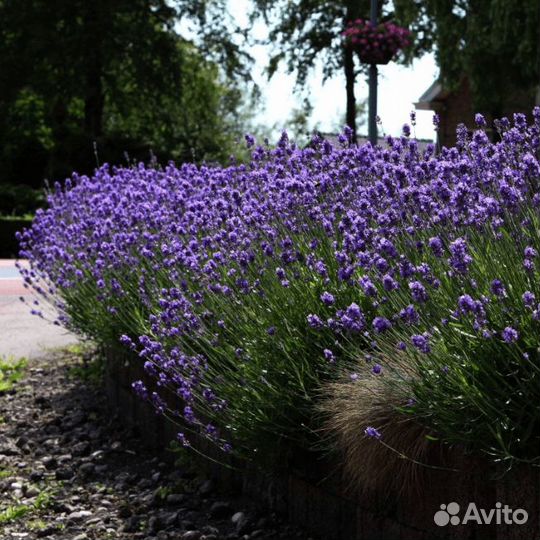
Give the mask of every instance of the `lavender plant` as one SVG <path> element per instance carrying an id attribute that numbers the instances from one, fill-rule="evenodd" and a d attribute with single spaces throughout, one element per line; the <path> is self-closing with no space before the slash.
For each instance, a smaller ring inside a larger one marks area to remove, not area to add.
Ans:
<path id="1" fill-rule="evenodd" d="M 470 141 L 461 129 L 456 148 L 420 152 L 407 127 L 399 139 L 388 138 L 386 147 L 351 146 L 346 132 L 338 149 L 317 136 L 306 150 L 297 148 L 284 135 L 275 148 L 256 146 L 251 138 L 252 162 L 223 168 L 187 165 L 181 167 L 100 169 L 91 177 L 74 177 L 49 197 L 49 209 L 38 213 L 32 227 L 20 234 L 21 254 L 31 262 L 25 281 L 59 309 L 59 322 L 109 346 L 121 343 L 138 353 L 148 374 L 157 381 L 155 391 L 135 380 L 134 389 L 163 413 L 182 421 L 180 440 L 188 446 L 191 432 L 201 433 L 225 450 L 252 456 L 285 440 L 310 446 L 316 425 L 314 401 L 325 381 L 336 380 L 344 369 L 360 384 L 371 377 L 378 377 L 404 400 L 400 411 L 425 423 L 443 440 L 458 442 L 498 457 L 536 459 L 539 410 L 525 406 L 537 397 L 537 301 L 538 205 L 540 108 L 529 126 L 523 115 L 501 122 L 501 142 L 490 143 L 480 125 Z M 173 391 L 183 399 L 183 410 L 170 410 L 164 389 Z M 358 426 L 359 438 L 371 427 L 384 438 L 377 426 Z"/>

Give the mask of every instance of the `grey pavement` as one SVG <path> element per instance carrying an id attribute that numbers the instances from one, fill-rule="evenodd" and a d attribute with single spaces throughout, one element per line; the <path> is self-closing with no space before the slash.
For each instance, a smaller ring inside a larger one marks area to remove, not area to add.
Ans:
<path id="1" fill-rule="evenodd" d="M 52 320 L 43 319 L 31 314 L 32 304 L 34 297 L 31 292 L 23 287 L 23 282 L 13 260 L 0 260 L 0 357 L 33 358 L 41 356 L 48 350 L 56 349 L 77 343 L 77 336 L 68 332 L 61 327 L 53 325 Z M 25 299 L 24 303 L 20 300 L 21 296 Z"/>

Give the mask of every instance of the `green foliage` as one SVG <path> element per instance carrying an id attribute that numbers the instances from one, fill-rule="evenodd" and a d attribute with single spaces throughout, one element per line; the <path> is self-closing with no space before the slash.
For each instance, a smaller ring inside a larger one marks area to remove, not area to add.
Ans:
<path id="1" fill-rule="evenodd" d="M 32 217 L 27 215 L 23 217 L 17 216 L 0 216 L 0 258 L 15 258 L 18 254 L 19 250 L 19 246 L 15 236 L 17 231 L 19 231 L 24 227 L 29 227 L 31 223 Z"/>
<path id="2" fill-rule="evenodd" d="M 448 261 L 443 257 L 436 257 L 428 248 L 421 253 L 406 234 L 398 238 L 394 246 L 415 265 L 427 264 L 432 275 L 440 279 L 440 287 L 430 289 L 428 298 L 419 309 L 420 319 L 412 328 L 397 324 L 377 340 L 381 352 L 376 355 L 387 370 L 381 381 L 390 387 L 394 396 L 401 396 L 401 412 L 419 419 L 444 441 L 486 454 L 510 466 L 515 461 L 537 461 L 540 444 L 540 409 L 530 404 L 540 401 L 538 333 L 538 323 L 524 303 L 523 294 L 528 291 L 540 298 L 540 286 L 534 275 L 519 268 L 525 247 L 530 246 L 540 252 L 540 221 L 537 210 L 530 204 L 524 211 L 508 220 L 504 229 L 496 230 L 490 225 L 481 228 L 467 227 L 451 232 L 442 227 L 415 234 L 414 240 L 427 244 L 430 237 L 438 236 L 447 246 L 453 234 L 467 237 L 472 260 L 468 274 L 459 280 L 448 271 Z M 455 315 L 463 294 L 483 301 L 489 334 L 485 335 L 476 330 L 477 319 L 474 313 Z M 379 314 L 387 317 L 411 303 L 406 279 L 400 279 L 400 289 L 385 292 L 388 301 L 378 309 Z M 410 333 L 424 334 L 430 332 L 431 353 L 427 356 L 410 345 Z M 504 342 L 501 337 L 506 327 L 518 328 L 520 348 Z M 491 292 L 493 280 L 501 280 L 506 290 L 502 297 Z M 406 351 L 399 351 L 396 345 L 401 342 L 409 344 Z M 414 404 L 405 405 L 412 398 Z"/>
<path id="3" fill-rule="evenodd" d="M 32 213 L 44 203 L 45 195 L 43 190 L 37 190 L 25 185 L 5 184 L 0 184 L 0 216 L 6 217 L 11 216 L 24 216 L 29 213 Z"/>
<path id="4" fill-rule="evenodd" d="M 313 229 L 291 237 L 304 258 L 315 251 L 308 245 L 316 239 L 318 244 L 315 254 L 327 264 L 330 282 L 325 283 L 325 279 L 299 262 L 288 266 L 287 272 L 296 274 L 289 287 L 283 287 L 275 277 L 277 266 L 270 266 L 258 257 L 243 271 L 246 279 L 259 282 L 261 296 L 245 295 L 232 273 L 224 273 L 219 280 L 233 291 L 232 297 L 206 292 L 206 300 L 199 314 L 204 320 L 204 312 L 220 313 L 222 327 L 215 321 L 207 326 L 197 339 L 184 338 L 183 349 L 192 354 L 204 354 L 210 366 L 206 374 L 218 396 L 227 401 L 229 407 L 220 412 L 211 409 L 204 400 L 197 404 L 207 417 L 226 424 L 239 445 L 236 451 L 250 458 L 257 456 L 261 459 L 293 445 L 304 448 L 312 446 L 317 439 L 313 431 L 317 423 L 314 413 L 313 400 L 322 382 L 337 375 L 335 368 L 323 354 L 325 348 L 331 349 L 338 355 L 342 364 L 352 363 L 361 353 L 366 343 L 361 339 L 346 339 L 346 346 L 341 348 L 332 329 L 317 330 L 306 328 L 306 313 L 318 313 L 329 318 L 336 309 L 322 310 L 320 296 L 327 288 L 334 292 L 337 305 L 345 308 L 353 302 L 358 302 L 366 313 L 372 309 L 359 290 L 347 286 L 338 276 L 338 264 L 334 256 L 332 243 L 322 229 Z M 111 316 L 104 304 L 95 301 L 99 292 L 92 279 L 82 279 L 76 288 L 64 289 L 62 293 L 70 320 L 74 330 L 109 346 L 117 346 L 119 335 L 152 335 L 151 314 L 159 312 L 159 298 L 152 297 L 145 303 L 138 292 L 140 274 L 152 270 L 157 289 L 169 289 L 175 285 L 166 269 L 154 262 L 122 274 L 116 269 L 111 271 L 124 290 L 134 293 L 110 299 L 116 316 Z M 201 286 L 186 273 L 183 277 L 194 292 Z M 265 265 L 265 273 L 261 275 L 258 268 Z"/>
<path id="5" fill-rule="evenodd" d="M 185 161 L 226 160 L 234 148 L 232 142 L 242 134 L 236 111 L 244 104 L 238 81 L 247 76 L 248 55 L 243 52 L 224 12 L 225 4 L 222 0 L 168 2 L 164 0 L 58 1 L 53 6 L 42 0 L 2 0 L 0 4 L 0 155 L 3 165 L 0 175 L 0 183 L 24 183 L 38 187 L 44 179 L 58 180 L 76 171 L 89 173 L 96 165 L 94 142 L 100 162 L 125 163 L 125 158 L 148 161 L 152 153 L 164 162 L 173 159 Z M 177 23 L 189 19 L 199 30 L 196 44 L 181 38 L 174 28 Z"/>
<path id="6" fill-rule="evenodd" d="M 0 393 L 8 392 L 13 389 L 14 385 L 24 376 L 24 373 L 27 363 L 26 359 L 19 359 L 17 360 L 10 358 L 8 359 L 0 360 Z"/>
<path id="7" fill-rule="evenodd" d="M 525 90 L 538 85 L 540 77 L 540 3 L 536 0 L 525 0 L 521 3 L 510 0 L 430 0 L 420 2 L 416 0 L 395 0 L 396 15 L 410 26 L 416 36 L 416 47 L 425 50 L 434 49 L 444 83 L 451 88 L 457 85 L 465 74 L 470 79 L 474 102 L 474 109 L 487 111 L 497 116 L 508 93 L 520 89 Z"/>
<path id="8" fill-rule="evenodd" d="M 29 514 L 32 514 L 45 508 L 51 503 L 52 493 L 50 490 L 43 490 L 31 504 L 24 504 L 10 505 L 0 512 L 0 525 L 5 525 L 14 521 L 21 519 Z"/>
<path id="9" fill-rule="evenodd" d="M 69 371 L 70 376 L 81 380 L 92 385 L 98 386 L 103 383 L 104 367 L 104 362 L 103 357 L 96 352 L 93 347 L 77 344 L 66 349 L 66 354 L 73 358 L 73 362 L 70 366 Z"/>
<path id="10" fill-rule="evenodd" d="M 254 0 L 255 9 L 252 14 L 252 20 L 262 17 L 270 28 L 268 42 L 276 47 L 277 52 L 269 60 L 267 71 L 270 78 L 275 73 L 281 63 L 285 63 L 288 72 L 296 74 L 298 87 L 305 87 L 308 76 L 317 62 L 321 62 L 324 80 L 343 71 L 346 81 L 347 118 L 346 122 L 356 134 L 357 118 L 354 91 L 354 84 L 357 73 L 366 72 L 366 64 L 355 63 L 352 49 L 344 47 L 342 34 L 348 22 L 358 18 L 370 18 L 370 0 L 298 0 L 290 1 Z M 398 15 L 394 12 L 392 3 L 382 0 L 379 3 L 379 19 L 384 20 L 393 20 L 398 23 L 402 22 Z M 400 56 L 400 60 L 408 61 L 426 51 L 424 41 L 409 54 Z"/>

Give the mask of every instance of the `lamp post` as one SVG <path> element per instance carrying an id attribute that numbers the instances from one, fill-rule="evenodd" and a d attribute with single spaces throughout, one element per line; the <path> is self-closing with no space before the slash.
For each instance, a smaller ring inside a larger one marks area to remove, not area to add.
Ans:
<path id="1" fill-rule="evenodd" d="M 369 109 L 368 130 L 369 140 L 372 145 L 376 145 L 378 140 L 377 133 L 377 82 L 378 74 L 377 65 L 371 62 L 369 69 Z M 377 0 L 371 0 L 370 21 L 373 26 L 377 26 Z"/>

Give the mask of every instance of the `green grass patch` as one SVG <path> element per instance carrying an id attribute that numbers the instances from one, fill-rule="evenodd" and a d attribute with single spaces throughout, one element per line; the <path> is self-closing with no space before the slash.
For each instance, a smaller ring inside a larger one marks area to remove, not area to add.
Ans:
<path id="1" fill-rule="evenodd" d="M 3 479 L 7 478 L 16 474 L 13 470 L 9 469 L 0 469 L 0 480 Z"/>
<path id="2" fill-rule="evenodd" d="M 96 354 L 92 351 L 87 349 L 82 346 L 78 345 L 73 347 L 73 348 L 78 350 L 75 352 L 68 351 L 79 361 L 69 368 L 69 375 L 73 377 L 93 385 L 99 385 L 103 382 L 104 363 L 103 358 L 98 354 Z"/>
<path id="3" fill-rule="evenodd" d="M 52 498 L 53 494 L 49 489 L 45 491 L 41 492 L 31 504 L 18 504 L 9 506 L 0 512 L 0 525 L 4 525 L 21 519 L 28 515 L 46 508 L 49 504 Z"/>
<path id="4" fill-rule="evenodd" d="M 20 381 L 24 374 L 27 364 L 27 360 L 23 358 L 19 359 L 7 358 L 9 359 L 0 359 L 0 393 L 4 393 L 12 390 L 15 384 Z"/>

